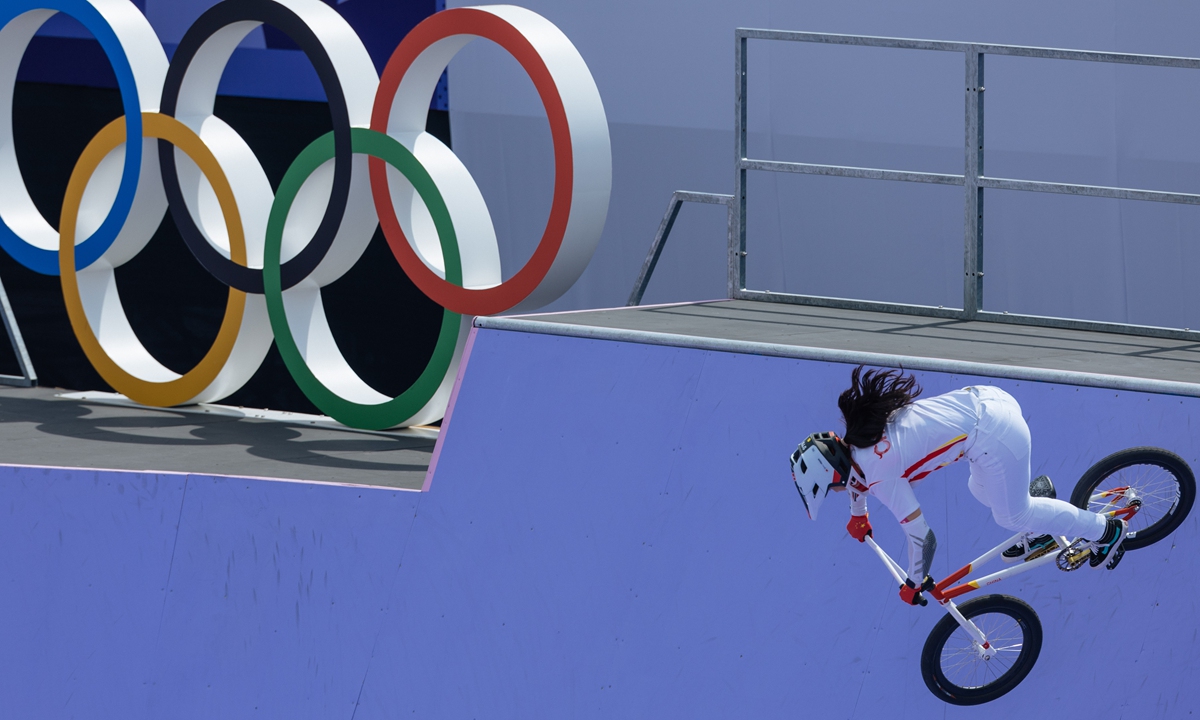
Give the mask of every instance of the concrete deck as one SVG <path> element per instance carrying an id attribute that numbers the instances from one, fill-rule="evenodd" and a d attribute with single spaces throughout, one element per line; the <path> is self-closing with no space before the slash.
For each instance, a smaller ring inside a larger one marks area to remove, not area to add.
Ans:
<path id="1" fill-rule="evenodd" d="M 268 420 L 241 418 L 194 411 L 130 407 L 58 397 L 62 390 L 43 388 L 22 389 L 0 386 L 0 462 L 7 464 L 76 467 L 141 471 L 145 470 L 313 481 L 420 490 L 435 443 L 427 430 L 422 437 L 397 433 L 369 433 Z"/>
<path id="2" fill-rule="evenodd" d="M 913 369 L 968 372 L 1151 391 L 1200 396 L 1200 344 L 1188 341 L 985 322 L 968 322 L 906 315 L 761 302 L 732 300 L 685 304 L 479 319 L 479 326 L 565 335 L 852 362 L 901 363 Z"/>

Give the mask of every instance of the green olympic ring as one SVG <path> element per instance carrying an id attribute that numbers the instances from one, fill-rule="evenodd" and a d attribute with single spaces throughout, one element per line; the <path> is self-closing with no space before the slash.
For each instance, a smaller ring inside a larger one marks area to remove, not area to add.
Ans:
<path id="1" fill-rule="evenodd" d="M 364 403 L 350 400 L 333 391 L 314 372 L 296 342 L 287 317 L 281 279 L 281 255 L 285 222 L 296 197 L 307 178 L 321 165 L 335 156 L 334 137 L 331 131 L 312 142 L 292 163 L 281 182 L 272 205 L 266 230 L 263 273 L 266 304 L 275 339 L 287 367 L 306 396 L 324 413 L 349 426 L 367 429 L 390 428 L 413 416 L 431 401 L 441 386 L 454 360 L 454 351 L 462 330 L 462 316 L 445 309 L 435 349 L 428 364 L 417 380 L 400 395 L 381 403 Z M 450 214 L 441 194 L 429 173 L 406 147 L 388 135 L 365 128 L 352 128 L 352 151 L 382 160 L 403 174 L 416 190 L 432 217 L 445 261 L 446 282 L 462 286 L 462 267 L 458 244 Z"/>

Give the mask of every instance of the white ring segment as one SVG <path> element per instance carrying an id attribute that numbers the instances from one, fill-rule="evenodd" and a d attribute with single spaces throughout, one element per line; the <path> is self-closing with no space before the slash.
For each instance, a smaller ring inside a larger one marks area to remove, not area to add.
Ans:
<path id="1" fill-rule="evenodd" d="M 32 201 L 17 161 L 13 132 L 13 95 L 20 63 L 34 34 L 57 11 L 48 9 L 30 10 L 10 20 L 0 31 L 0 188 L 0 220 L 21 240 L 38 249 L 57 253 L 60 233 L 45 220 Z M 157 112 L 168 64 L 163 48 L 147 19 L 128 0 L 89 0 L 110 26 L 128 60 L 136 85 L 139 106 L 142 112 Z M 143 157 L 140 176 L 129 216 L 114 242 L 112 260 L 120 264 L 137 254 L 153 235 L 168 207 L 161 186 L 155 140 L 143 140 Z M 109 158 L 97 169 L 96 176 L 106 190 L 98 189 L 85 195 L 81 204 L 77 244 L 87 238 L 107 217 L 122 177 L 123 150 L 116 158 Z"/>
<path id="2" fill-rule="evenodd" d="M 606 116 L 596 83 L 579 52 L 562 31 L 545 18 L 529 10 L 508 4 L 467 8 L 490 13 L 514 28 L 530 43 L 548 68 L 564 107 L 571 140 L 573 163 L 570 215 L 560 249 L 543 281 L 513 310 L 541 307 L 560 297 L 576 282 L 590 261 L 602 233 L 611 193 L 611 147 Z M 418 141 L 410 146 L 410 133 L 422 134 L 425 120 L 422 111 L 443 71 L 457 52 L 476 36 L 458 35 L 442 39 L 426 48 L 414 61 L 401 80 L 390 110 L 388 132 L 412 150 L 434 177 L 450 208 L 462 251 L 465 287 L 476 289 L 490 287 L 500 283 L 498 250 L 492 250 L 496 236 L 479 190 L 456 157 L 452 165 Z M 435 236 L 425 214 L 415 211 L 405 192 L 405 183 L 390 184 L 400 222 L 414 250 L 434 272 L 443 275 Z M 494 259 L 498 269 L 493 276 L 489 265 Z"/>

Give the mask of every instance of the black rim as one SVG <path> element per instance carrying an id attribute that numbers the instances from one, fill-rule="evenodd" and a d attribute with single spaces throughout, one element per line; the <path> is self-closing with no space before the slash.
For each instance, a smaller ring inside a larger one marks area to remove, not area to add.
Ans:
<path id="1" fill-rule="evenodd" d="M 997 653 L 991 660 L 981 660 L 966 632 L 960 626 L 948 634 L 941 648 L 941 656 L 936 669 L 936 675 L 940 685 L 953 694 L 967 694 L 983 692 L 992 687 L 1005 684 L 1021 671 L 1028 651 L 1024 640 L 1027 633 L 1027 626 L 1022 618 L 1001 609 L 996 609 L 978 614 L 970 618 L 985 633 Z"/>
<path id="2" fill-rule="evenodd" d="M 1003 595 L 991 595 L 971 600 L 958 607 L 961 613 L 982 629 L 998 652 L 991 660 L 982 660 L 970 639 L 953 618 L 947 614 L 936 624 L 925 644 L 921 660 L 922 676 L 931 693 L 945 702 L 957 705 L 975 705 L 991 701 L 1009 692 L 1022 682 L 1037 661 L 1042 644 L 1041 625 L 1033 609 L 1019 599 Z"/>
<path id="3" fill-rule="evenodd" d="M 1119 451 L 1099 461 L 1086 472 L 1072 493 L 1071 502 L 1078 507 L 1094 511 L 1113 509 L 1102 498 L 1092 503 L 1092 497 L 1096 492 L 1127 485 L 1136 489 L 1143 504 L 1141 509 L 1130 521 L 1128 534 L 1121 548 L 1133 550 L 1158 542 L 1172 533 L 1189 514 L 1195 497 L 1195 479 L 1187 463 L 1173 453 L 1158 448 L 1142 447 Z"/>

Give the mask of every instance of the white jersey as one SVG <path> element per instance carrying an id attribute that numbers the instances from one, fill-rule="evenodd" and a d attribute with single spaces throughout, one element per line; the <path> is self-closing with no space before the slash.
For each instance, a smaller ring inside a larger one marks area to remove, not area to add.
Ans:
<path id="1" fill-rule="evenodd" d="M 866 515 L 866 494 L 874 495 L 897 517 L 908 540 L 909 560 L 908 575 L 915 580 L 929 574 L 936 547 L 936 538 L 922 513 L 907 521 L 920 507 L 910 485 L 966 456 L 971 464 L 970 488 L 973 495 L 990 508 L 996 521 L 1008 530 L 1098 539 L 1106 531 L 1107 519 L 1057 499 L 1029 497 L 1030 454 L 1030 434 L 1017 401 L 998 387 L 974 386 L 911 403 L 892 414 L 879 442 L 868 448 L 850 448 L 856 471 L 848 482 L 852 516 Z"/>
<path id="2" fill-rule="evenodd" d="M 925 399 L 919 399 L 895 412 L 889 420 L 881 440 L 870 448 L 851 448 L 852 457 L 864 480 L 866 491 L 878 499 L 901 521 L 920 507 L 910 485 L 932 473 L 961 459 L 973 444 L 980 413 L 980 397 L 992 389 L 987 387 L 969 387 Z M 865 498 L 861 498 L 863 507 L 865 513 Z"/>

